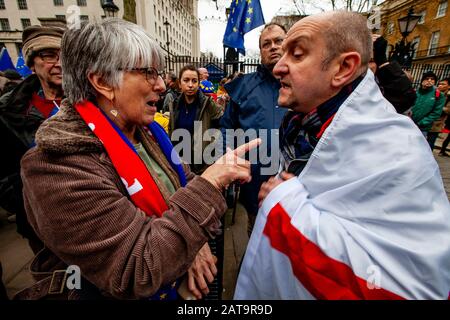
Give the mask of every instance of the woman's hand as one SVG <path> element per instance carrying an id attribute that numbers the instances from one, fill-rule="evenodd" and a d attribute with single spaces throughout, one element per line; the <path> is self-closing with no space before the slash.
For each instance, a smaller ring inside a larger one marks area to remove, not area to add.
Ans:
<path id="1" fill-rule="evenodd" d="M 191 266 L 188 271 L 188 288 L 197 299 L 202 299 L 202 294 L 206 296 L 209 292 L 209 289 L 207 283 L 213 283 L 214 278 L 217 274 L 217 270 L 216 265 L 217 259 L 212 253 L 207 242 L 200 250 L 197 254 L 192 265 Z"/>
<path id="2" fill-rule="evenodd" d="M 277 176 L 271 177 L 268 181 L 263 183 L 261 187 L 258 195 L 259 207 L 260 207 L 267 196 L 272 190 L 280 184 L 286 181 L 287 180 L 295 177 L 296 176 L 292 174 L 284 171 Z"/>
<path id="3" fill-rule="evenodd" d="M 243 159 L 242 156 L 249 151 L 257 147 L 261 143 L 261 139 L 257 138 L 239 147 L 234 150 L 228 149 L 228 151 L 212 165 L 206 169 L 201 176 L 215 186 L 220 191 L 229 186 L 234 181 L 238 180 L 242 183 L 248 182 L 251 180 L 250 167 L 250 162 Z"/>

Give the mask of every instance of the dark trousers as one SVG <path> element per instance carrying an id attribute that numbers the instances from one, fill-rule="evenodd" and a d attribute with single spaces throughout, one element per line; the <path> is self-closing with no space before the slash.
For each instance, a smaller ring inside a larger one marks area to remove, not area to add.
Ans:
<path id="1" fill-rule="evenodd" d="M 442 145 L 440 153 L 444 154 L 446 151 L 447 147 L 450 142 L 450 133 L 448 133 L 447 136 Z"/>
<path id="2" fill-rule="evenodd" d="M 434 146 L 439 134 L 439 132 L 428 132 L 426 137 L 432 151 L 434 148 Z"/>

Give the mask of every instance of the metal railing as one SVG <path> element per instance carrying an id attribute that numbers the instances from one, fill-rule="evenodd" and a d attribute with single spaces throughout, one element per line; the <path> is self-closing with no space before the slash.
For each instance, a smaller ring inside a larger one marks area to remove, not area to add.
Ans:
<path id="1" fill-rule="evenodd" d="M 418 59 L 423 58 L 434 56 L 439 56 L 449 54 L 450 56 L 450 45 L 448 45 L 446 46 L 439 47 L 433 48 L 429 48 L 431 49 L 417 51 L 414 55 L 414 59 Z"/>
<path id="2" fill-rule="evenodd" d="M 410 70 L 408 70 L 411 74 L 413 78 L 413 85 L 417 90 L 420 86 L 420 81 L 422 76 L 424 72 L 431 71 L 435 73 L 439 81 L 440 80 L 444 78 L 449 77 L 450 77 L 450 64 L 413 64 Z"/>
<path id="3" fill-rule="evenodd" d="M 209 57 L 174 56 L 176 55 L 166 55 L 166 69 L 172 71 L 177 75 L 184 65 L 191 64 L 198 68 L 203 67 L 208 69 L 210 82 L 219 82 L 223 78 L 236 72 L 248 73 L 256 71 L 257 67 L 260 63 L 259 59 L 246 59 L 238 61 L 230 61 L 219 58 Z"/>

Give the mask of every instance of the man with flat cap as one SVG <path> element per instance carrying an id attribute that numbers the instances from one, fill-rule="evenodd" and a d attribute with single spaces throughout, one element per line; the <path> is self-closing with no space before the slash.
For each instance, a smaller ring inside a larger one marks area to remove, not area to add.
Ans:
<path id="1" fill-rule="evenodd" d="M 65 29 L 57 27 L 43 26 L 32 26 L 25 29 L 23 33 L 23 52 L 26 64 L 34 73 L 28 77 L 12 91 L 5 94 L 0 98 L 0 147 L 2 151 L 2 161 L 4 165 L 0 167 L 0 206 L 16 216 L 17 231 L 29 240 L 30 246 L 35 253 L 41 249 L 42 245 L 27 221 L 23 205 L 22 186 L 20 175 L 20 160 L 24 153 L 34 145 L 35 133 L 42 122 L 57 112 L 63 95 L 62 84 L 62 70 L 59 57 L 61 41 Z"/>

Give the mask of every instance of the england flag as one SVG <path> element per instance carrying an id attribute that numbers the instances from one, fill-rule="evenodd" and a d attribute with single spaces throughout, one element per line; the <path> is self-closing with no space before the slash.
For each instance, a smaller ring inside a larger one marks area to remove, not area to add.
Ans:
<path id="1" fill-rule="evenodd" d="M 412 121 L 407 117 L 397 114 L 392 106 L 382 95 L 374 79 L 373 73 L 369 71 L 363 80 L 341 107 L 319 142 L 307 165 L 300 175 L 277 186 L 266 198 L 260 210 L 241 268 L 235 294 L 236 299 L 448 299 L 450 286 L 450 207 L 437 164 L 425 139 Z"/>

